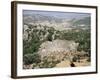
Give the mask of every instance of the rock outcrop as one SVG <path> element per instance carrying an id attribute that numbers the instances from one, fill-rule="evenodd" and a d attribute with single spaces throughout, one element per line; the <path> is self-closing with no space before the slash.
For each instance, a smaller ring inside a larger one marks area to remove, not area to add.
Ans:
<path id="1" fill-rule="evenodd" d="M 54 40 L 50 42 L 51 41 L 47 41 L 43 43 L 42 43 L 39 49 L 38 54 L 41 55 L 41 59 L 42 58 L 46 56 L 48 57 L 49 56 L 53 56 L 57 59 L 61 60 L 62 59 L 67 55 L 67 56 L 71 55 L 73 55 L 69 53 L 77 51 L 77 48 L 79 44 L 74 42 L 75 41 L 61 40 L 57 40 L 59 39 L 55 40 Z"/>

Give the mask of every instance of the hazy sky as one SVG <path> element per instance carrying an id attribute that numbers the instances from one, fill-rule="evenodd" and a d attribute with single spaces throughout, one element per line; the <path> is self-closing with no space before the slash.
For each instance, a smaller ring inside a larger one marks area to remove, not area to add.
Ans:
<path id="1" fill-rule="evenodd" d="M 65 12 L 51 11 L 46 11 L 32 10 L 23 10 L 23 14 L 25 15 L 26 14 L 31 14 L 29 15 L 36 14 L 40 14 L 46 16 L 53 16 L 59 18 L 74 19 L 72 18 L 80 19 L 86 17 L 88 17 L 92 14 L 88 13 L 81 13 L 69 12 Z"/>

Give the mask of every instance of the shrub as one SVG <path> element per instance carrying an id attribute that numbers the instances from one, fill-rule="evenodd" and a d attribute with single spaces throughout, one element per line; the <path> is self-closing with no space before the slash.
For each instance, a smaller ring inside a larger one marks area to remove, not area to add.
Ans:
<path id="1" fill-rule="evenodd" d="M 89 63 L 91 60 L 90 56 L 87 60 Z"/>
<path id="2" fill-rule="evenodd" d="M 40 57 L 39 55 L 35 53 L 36 54 L 28 54 L 24 55 L 23 59 L 24 63 L 24 64 L 29 65 L 27 64 L 37 63 L 41 62 Z"/>
<path id="3" fill-rule="evenodd" d="M 45 56 L 41 62 L 36 65 L 39 66 L 41 68 L 51 68 L 57 66 L 55 65 L 61 61 L 57 60 L 56 61 L 52 58 L 54 57 L 47 57 Z M 34 69 L 34 66 L 33 67 Z M 36 66 L 35 65 L 35 67 L 36 67 Z"/>
<path id="4" fill-rule="evenodd" d="M 77 57 L 75 55 L 72 60 L 74 62 L 78 61 L 77 60 Z"/>

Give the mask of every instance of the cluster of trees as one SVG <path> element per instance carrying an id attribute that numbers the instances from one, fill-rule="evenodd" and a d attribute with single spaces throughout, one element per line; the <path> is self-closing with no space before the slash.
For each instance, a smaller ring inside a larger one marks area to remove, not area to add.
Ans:
<path id="1" fill-rule="evenodd" d="M 36 53 L 32 54 L 28 54 L 24 55 L 23 60 L 24 58 L 24 64 L 27 65 L 31 64 L 36 63 L 36 64 L 41 62 L 40 56 Z"/>
<path id="2" fill-rule="evenodd" d="M 37 64 L 33 64 L 33 68 L 32 66 L 33 70 L 35 68 L 52 68 L 56 66 L 56 64 L 60 62 L 59 60 L 55 60 L 55 57 L 53 56 L 54 57 L 48 56 L 49 57 L 45 56 L 41 61 L 41 62 Z"/>
<path id="3" fill-rule="evenodd" d="M 79 51 L 83 51 L 81 50 L 88 52 L 90 52 L 90 42 L 91 44 L 90 40 L 91 42 L 90 37 L 90 30 L 80 30 L 78 31 L 74 30 L 70 30 L 72 31 L 65 32 L 62 34 L 62 38 L 68 40 L 74 40 L 74 41 L 79 43 L 78 50 Z"/>

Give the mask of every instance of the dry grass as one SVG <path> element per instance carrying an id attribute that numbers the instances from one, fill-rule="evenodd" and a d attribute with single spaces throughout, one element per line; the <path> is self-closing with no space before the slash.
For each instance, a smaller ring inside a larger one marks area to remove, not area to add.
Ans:
<path id="1" fill-rule="evenodd" d="M 88 59 L 83 59 L 81 60 L 79 61 L 81 62 L 74 62 L 74 63 L 77 67 L 86 66 L 90 66 L 91 64 L 91 62 L 87 62 L 86 60 Z"/>
<path id="2" fill-rule="evenodd" d="M 90 62 L 87 62 L 86 59 L 82 59 L 82 60 L 79 61 L 81 62 L 72 62 L 74 63 L 76 67 L 89 66 L 91 65 Z M 60 63 L 56 64 L 55 68 L 56 67 L 72 67 L 70 65 L 70 61 L 69 60 L 66 60 L 62 61 Z"/>
<path id="3" fill-rule="evenodd" d="M 56 67 L 70 67 L 70 61 L 69 60 L 65 60 L 63 61 L 59 62 L 61 63 L 56 64 L 55 68 Z"/>

